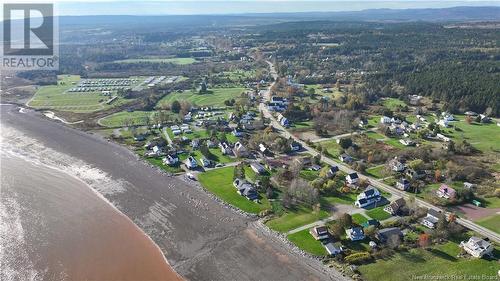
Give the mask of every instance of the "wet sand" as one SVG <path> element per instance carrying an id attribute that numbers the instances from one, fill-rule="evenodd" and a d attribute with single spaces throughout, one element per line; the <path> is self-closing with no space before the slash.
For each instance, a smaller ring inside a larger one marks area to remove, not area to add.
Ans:
<path id="1" fill-rule="evenodd" d="M 30 138 L 36 139 L 45 149 L 36 148 L 36 153 L 31 154 L 49 161 L 55 150 L 70 158 L 53 161 L 58 165 L 78 171 L 83 180 L 102 194 L 146 233 L 160 248 L 174 269 L 184 278 L 192 280 L 343 280 L 347 279 L 334 270 L 326 268 L 319 261 L 307 258 L 291 252 L 283 242 L 261 229 L 257 223 L 224 207 L 210 198 L 203 192 L 176 178 L 167 176 L 138 160 L 136 156 L 125 148 L 108 142 L 100 138 L 39 117 L 31 113 L 20 113 L 16 110 L 3 108 L 1 118 L 2 124 L 14 127 Z M 90 177 L 85 177 L 87 168 L 99 171 L 118 185 L 109 182 L 101 184 Z M 22 149 L 29 151 L 30 147 L 26 146 Z"/>
<path id="2" fill-rule="evenodd" d="M 41 165 L 37 165 L 2 151 L 0 170 L 2 187 L 0 197 L 0 216 L 2 223 L 0 227 L 0 245 L 4 250 L 0 256 L 2 261 L 1 280 L 181 280 L 170 267 L 159 249 L 135 224 L 92 191 L 86 184 L 60 171 Z"/>

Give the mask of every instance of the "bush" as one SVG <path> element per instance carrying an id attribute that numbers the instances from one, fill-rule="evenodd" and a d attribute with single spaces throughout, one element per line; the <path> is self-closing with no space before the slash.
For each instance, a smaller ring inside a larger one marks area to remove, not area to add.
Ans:
<path id="1" fill-rule="evenodd" d="M 345 257 L 345 261 L 348 263 L 353 264 L 360 264 L 365 263 L 371 260 L 372 258 L 371 254 L 368 252 L 356 252 Z"/>

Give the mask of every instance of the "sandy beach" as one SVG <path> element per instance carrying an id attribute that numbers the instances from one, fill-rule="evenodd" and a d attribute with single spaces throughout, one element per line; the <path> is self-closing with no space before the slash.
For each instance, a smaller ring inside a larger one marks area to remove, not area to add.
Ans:
<path id="1" fill-rule="evenodd" d="M 62 124 L 41 118 L 39 114 L 28 111 L 21 113 L 12 106 L 2 106 L 1 124 L 13 128 L 23 134 L 23 138 L 30 138 L 37 141 L 37 145 L 20 146 L 23 153 L 40 161 L 59 166 L 79 178 L 103 196 L 130 219 L 156 243 L 176 272 L 186 279 L 193 280 L 342 280 L 347 279 L 335 271 L 327 268 L 319 261 L 304 257 L 290 251 L 283 242 L 257 226 L 255 221 L 226 208 L 209 197 L 202 191 L 176 178 L 165 175 L 138 160 L 136 155 L 125 148 L 96 136 L 70 128 Z M 60 156 L 53 160 L 54 150 Z M 19 144 L 19 140 L 9 140 L 14 142 Z"/>

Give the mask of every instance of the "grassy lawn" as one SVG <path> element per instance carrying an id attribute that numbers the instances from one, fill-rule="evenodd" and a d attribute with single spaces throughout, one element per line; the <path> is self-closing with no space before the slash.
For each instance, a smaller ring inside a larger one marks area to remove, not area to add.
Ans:
<path id="1" fill-rule="evenodd" d="M 404 107 L 406 105 L 404 102 L 404 101 L 394 98 L 387 98 L 383 100 L 382 105 L 387 108 L 393 111 L 400 107 Z"/>
<path id="2" fill-rule="evenodd" d="M 460 142 L 465 139 L 475 147 L 483 152 L 500 151 L 500 143 L 498 140 L 500 137 L 500 127 L 495 124 L 495 122 L 485 124 L 481 123 L 475 123 L 467 124 L 464 120 L 464 115 L 455 115 L 455 118 L 460 121 L 450 123 L 457 128 L 459 128 L 459 131 L 452 129 L 445 129 L 446 135 L 451 136 L 456 142 Z"/>
<path id="3" fill-rule="evenodd" d="M 372 176 L 376 178 L 383 178 L 384 176 L 384 165 L 380 165 L 367 169 L 366 172 L 367 174 Z"/>
<path id="4" fill-rule="evenodd" d="M 80 79 L 79 75 L 58 75 L 58 84 L 39 87 L 32 100 L 29 101 L 28 105 L 35 108 L 42 109 L 51 109 L 63 111 L 68 111 L 80 113 L 91 112 L 105 109 L 131 101 L 119 97 L 111 104 L 105 104 L 111 97 L 103 95 L 100 91 L 96 92 L 67 92 L 68 89 L 73 88 Z"/>
<path id="5" fill-rule="evenodd" d="M 287 238 L 299 248 L 313 255 L 318 256 L 323 256 L 327 254 L 327 253 L 321 242 L 314 239 L 309 232 L 309 228 L 296 233 L 288 235 Z"/>
<path id="6" fill-rule="evenodd" d="M 147 119 L 151 117 L 154 112 L 150 111 L 135 111 L 131 112 L 124 111 L 118 112 L 103 118 L 99 122 L 99 124 L 108 127 L 121 127 L 129 125 L 135 125 L 133 126 L 142 125 L 146 125 Z"/>
<path id="7" fill-rule="evenodd" d="M 299 176 L 308 181 L 312 181 L 319 177 L 319 175 L 320 171 L 305 170 L 301 170 L 299 174 Z"/>
<path id="8" fill-rule="evenodd" d="M 332 157 L 336 158 L 339 157 L 341 148 L 336 142 L 335 140 L 331 141 L 328 141 L 320 142 L 321 147 L 325 148 L 327 153 Z"/>
<path id="9" fill-rule="evenodd" d="M 202 186 L 226 202 L 244 211 L 251 213 L 258 214 L 260 211 L 271 208 L 269 201 L 264 197 L 261 196 L 260 203 L 253 202 L 238 194 L 232 183 L 233 181 L 234 167 L 227 167 L 208 171 L 198 175 L 198 179 Z"/>
<path id="10" fill-rule="evenodd" d="M 139 58 L 135 59 L 129 59 L 113 61 L 116 63 L 146 63 L 148 62 L 153 63 L 170 63 L 180 65 L 185 65 L 193 63 L 197 61 L 193 58 Z"/>
<path id="11" fill-rule="evenodd" d="M 391 217 L 391 215 L 383 210 L 384 207 L 382 205 L 381 207 L 377 207 L 370 210 L 367 210 L 366 213 L 368 216 L 374 219 L 381 221 Z"/>
<path id="12" fill-rule="evenodd" d="M 481 219 L 477 221 L 475 221 L 476 223 L 482 226 L 498 233 L 500 233 L 500 215 L 498 214 L 484 218 Z"/>
<path id="13" fill-rule="evenodd" d="M 434 276 L 479 276 L 484 275 L 488 276 L 496 276 L 497 272 L 500 268 L 500 265 L 496 260 L 456 258 L 460 250 L 457 243 L 449 242 L 445 244 L 433 247 L 431 251 L 420 249 L 412 249 L 407 252 L 401 252 L 386 260 L 380 260 L 374 263 L 360 266 L 359 270 L 362 274 L 364 280 L 375 281 L 383 280 L 386 281 L 412 280 L 412 277 L 416 277 L 425 275 Z M 497 278 L 492 277 L 492 281 Z"/>
<path id="14" fill-rule="evenodd" d="M 380 141 L 384 141 L 383 142 L 396 148 L 405 148 L 405 146 L 399 142 L 399 139 L 388 137 L 385 136 L 379 133 L 373 132 L 369 131 L 371 132 L 366 132 L 366 135 L 370 138 Z"/>
<path id="15" fill-rule="evenodd" d="M 176 173 L 183 172 L 182 168 L 179 167 L 181 166 L 172 166 L 164 165 L 161 158 L 145 158 L 147 162 L 159 167 L 164 170 L 171 173 Z"/>
<path id="16" fill-rule="evenodd" d="M 312 128 L 313 124 L 313 121 L 303 121 L 301 122 L 296 122 L 292 124 L 292 128 L 298 129 L 307 128 Z"/>
<path id="17" fill-rule="evenodd" d="M 373 116 L 370 116 L 367 121 L 368 124 L 367 125 L 368 128 L 373 128 L 377 127 L 380 122 L 380 120 L 381 116 L 377 115 Z M 367 133 L 369 133 L 368 131 Z"/>
<path id="18" fill-rule="evenodd" d="M 357 214 L 353 214 L 352 217 L 353 221 L 359 225 L 360 225 L 368 221 L 368 218 L 362 214 L 358 213 Z"/>
<path id="19" fill-rule="evenodd" d="M 500 198 L 496 197 L 486 197 L 484 198 L 480 198 L 480 201 L 483 202 L 484 206 L 487 208 L 500 208 Z"/>
<path id="20" fill-rule="evenodd" d="M 158 103 L 160 105 L 172 104 L 171 103 L 176 100 L 181 101 L 187 101 L 197 106 L 225 106 L 223 101 L 230 99 L 235 99 L 239 97 L 243 93 L 245 89 L 241 87 L 234 87 L 232 88 L 213 88 L 208 90 L 211 92 L 204 94 L 200 94 L 191 90 L 180 93 L 177 92 L 169 94 L 162 98 Z"/>
<path id="21" fill-rule="evenodd" d="M 351 205 L 356 201 L 357 195 L 358 194 L 352 193 L 343 193 L 343 194 L 332 196 L 323 196 L 321 199 L 332 205 L 338 204 L 342 204 Z"/>
<path id="22" fill-rule="evenodd" d="M 277 218 L 271 220 L 267 222 L 267 226 L 276 231 L 285 232 L 296 228 L 316 221 L 324 218 L 328 217 L 328 211 L 321 210 L 318 212 L 313 212 L 310 208 L 304 207 L 299 207 L 292 210 L 288 210 L 281 216 Z"/>
<path id="23" fill-rule="evenodd" d="M 210 148 L 209 151 L 211 152 L 214 157 L 214 159 L 211 159 L 217 163 L 229 163 L 237 161 L 237 159 L 236 158 L 232 158 L 228 156 L 222 154 L 222 152 L 217 148 Z M 197 160 L 201 158 L 202 156 L 201 152 L 198 150 L 196 150 L 192 152 Z"/>

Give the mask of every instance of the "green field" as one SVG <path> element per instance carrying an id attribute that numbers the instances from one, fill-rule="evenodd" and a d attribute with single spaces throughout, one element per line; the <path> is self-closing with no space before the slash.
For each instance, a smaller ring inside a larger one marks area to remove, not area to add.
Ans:
<path id="1" fill-rule="evenodd" d="M 366 135 L 369 137 L 378 141 L 381 141 L 396 148 L 405 148 L 405 146 L 399 142 L 399 139 L 388 137 L 378 133 L 369 131 L 371 132 L 366 132 Z"/>
<path id="2" fill-rule="evenodd" d="M 277 218 L 271 220 L 266 223 L 267 226 L 276 231 L 285 232 L 296 228 L 316 221 L 325 218 L 329 215 L 327 211 L 321 210 L 318 212 L 313 212 L 310 208 L 304 207 L 298 207 L 292 210 L 288 210 L 281 216 Z"/>
<path id="3" fill-rule="evenodd" d="M 498 141 L 500 138 L 500 127 L 495 124 L 495 122 L 489 123 L 474 123 L 468 124 L 464 121 L 465 117 L 462 115 L 455 115 L 455 118 L 460 121 L 455 122 L 451 122 L 452 125 L 459 129 L 459 131 L 452 129 L 445 129 L 445 134 L 452 137 L 455 142 L 461 142 L 463 139 L 470 143 L 475 147 L 480 150 L 484 152 L 489 152 L 493 151 L 500 152 L 500 141 Z"/>
<path id="4" fill-rule="evenodd" d="M 132 126 L 145 125 L 147 124 L 147 120 L 151 117 L 154 112 L 150 111 L 135 111 L 131 112 L 123 111 L 122 112 L 118 112 L 100 119 L 99 124 L 103 126 L 110 127 L 121 127 L 129 125 Z"/>
<path id="5" fill-rule="evenodd" d="M 491 280 L 497 280 L 497 272 L 500 268 L 500 264 L 495 260 L 457 258 L 460 249 L 456 243 L 448 242 L 446 244 L 435 246 L 429 251 L 422 249 L 412 249 L 407 252 L 400 252 L 388 259 L 384 260 L 379 260 L 374 263 L 360 266 L 359 270 L 362 274 L 364 280 L 375 281 L 390 281 L 411 280 L 416 277 L 425 275 L 430 276 L 484 276 L 491 276 Z M 473 280 L 465 278 L 464 280 Z"/>
<path id="6" fill-rule="evenodd" d="M 339 204 L 351 205 L 352 204 L 356 201 L 357 195 L 358 194 L 352 193 L 344 193 L 346 194 L 341 194 L 333 196 L 323 196 L 321 199 L 326 202 L 332 205 Z"/>
<path id="7" fill-rule="evenodd" d="M 368 218 L 362 214 L 358 213 L 357 214 L 353 214 L 352 216 L 353 222 L 354 222 L 359 225 L 360 225 L 368 221 Z"/>
<path id="8" fill-rule="evenodd" d="M 234 99 L 238 98 L 246 89 L 239 87 L 234 87 L 232 88 L 217 88 L 209 89 L 210 92 L 205 94 L 200 94 L 192 90 L 187 91 L 180 93 L 177 92 L 169 94 L 164 97 L 158 102 L 158 106 L 167 105 L 171 104 L 174 100 L 183 101 L 187 101 L 196 106 L 218 106 L 220 107 L 225 106 L 224 103 L 225 100 Z"/>
<path id="9" fill-rule="evenodd" d="M 320 171 L 305 170 L 301 170 L 299 174 L 300 177 L 308 181 L 312 181 L 319 177 L 319 175 Z"/>
<path id="10" fill-rule="evenodd" d="M 383 178 L 384 176 L 384 165 L 380 165 L 378 166 L 372 167 L 368 169 L 366 169 L 366 172 L 367 174 L 376 178 Z"/>
<path id="11" fill-rule="evenodd" d="M 481 219 L 477 221 L 474 221 L 478 224 L 482 226 L 498 233 L 500 233 L 500 215 L 498 214 L 492 216 Z"/>
<path id="12" fill-rule="evenodd" d="M 227 167 L 225 168 L 215 169 L 199 174 L 198 179 L 202 186 L 209 191 L 226 202 L 246 212 L 251 213 L 258 214 L 260 211 L 271 208 L 269 201 L 265 197 L 261 197 L 260 203 L 253 202 L 238 194 L 232 183 L 233 181 L 234 167 Z"/>
<path id="13" fill-rule="evenodd" d="M 394 98 L 387 98 L 383 100 L 382 105 L 387 108 L 393 111 L 401 107 L 404 107 L 406 104 L 401 100 Z"/>
<path id="14" fill-rule="evenodd" d="M 149 63 L 147 62 L 154 63 L 170 63 L 180 65 L 186 65 L 195 63 L 197 61 L 193 58 L 139 58 L 135 59 L 129 59 L 113 61 L 116 63 Z"/>
<path id="15" fill-rule="evenodd" d="M 120 97 L 114 101 L 109 105 L 105 103 L 111 98 L 104 95 L 100 92 L 86 92 L 82 93 L 72 92 L 66 92 L 68 89 L 73 88 L 80 79 L 80 77 L 76 75 L 58 75 L 58 84 L 56 85 L 40 86 L 32 99 L 28 103 L 29 106 L 39 109 L 44 109 L 64 111 L 69 111 L 77 113 L 83 113 L 96 111 L 106 109 L 130 101 Z"/>
<path id="16" fill-rule="evenodd" d="M 327 154 L 335 158 L 339 157 L 341 148 L 336 142 L 337 141 L 334 140 L 330 141 L 325 141 L 318 143 L 320 144 L 322 148 L 326 149 Z"/>
<path id="17" fill-rule="evenodd" d="M 381 221 L 391 217 L 391 214 L 388 213 L 383 210 L 384 207 L 382 205 L 381 207 L 377 207 L 366 211 L 366 215 L 374 219 Z"/>
<path id="18" fill-rule="evenodd" d="M 326 250 L 320 241 L 315 240 L 309 232 L 309 228 L 295 233 L 291 234 L 286 237 L 299 248 L 313 255 L 318 256 L 323 256 L 327 254 Z"/>

